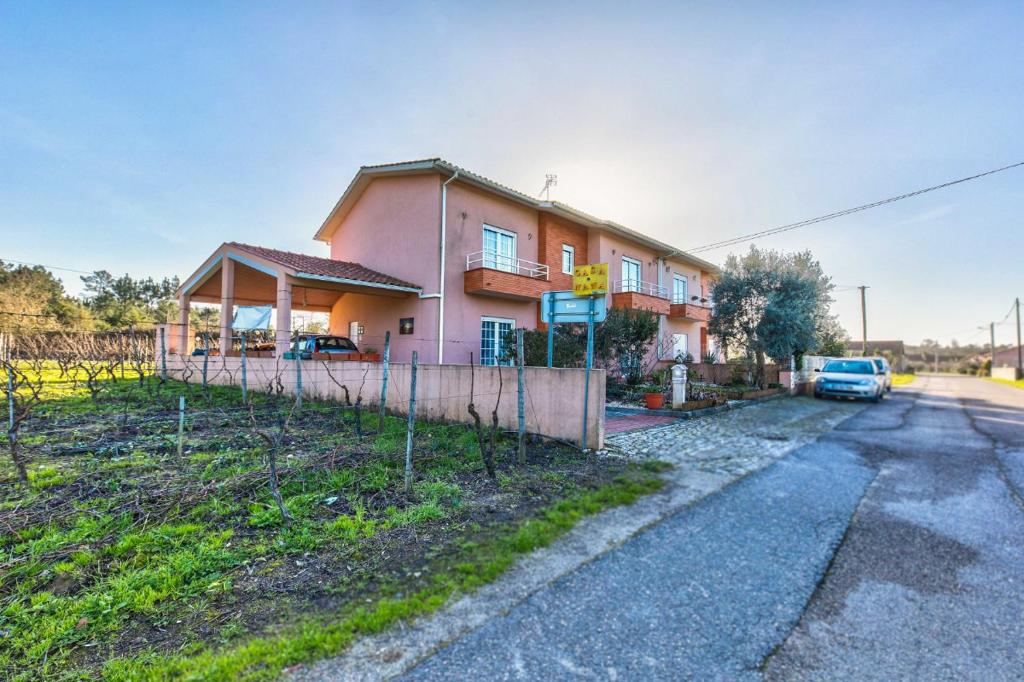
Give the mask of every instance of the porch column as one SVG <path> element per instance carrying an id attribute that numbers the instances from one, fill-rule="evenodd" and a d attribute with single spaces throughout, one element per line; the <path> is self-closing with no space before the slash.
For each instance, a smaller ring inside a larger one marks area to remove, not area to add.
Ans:
<path id="1" fill-rule="evenodd" d="M 234 302 L 234 261 L 226 255 L 222 258 L 221 275 L 221 300 L 220 323 L 220 351 L 222 356 L 226 356 L 231 349 L 232 322 Z"/>
<path id="2" fill-rule="evenodd" d="M 286 272 L 279 272 L 277 280 L 276 332 L 275 336 L 276 357 L 281 358 L 290 349 L 291 333 L 292 289 L 292 284 L 288 281 Z"/>
<path id="3" fill-rule="evenodd" d="M 189 326 L 190 296 L 186 294 L 182 294 L 179 298 L 179 329 L 180 335 L 177 344 L 177 350 L 179 355 L 187 356 L 190 351 L 190 330 Z"/>

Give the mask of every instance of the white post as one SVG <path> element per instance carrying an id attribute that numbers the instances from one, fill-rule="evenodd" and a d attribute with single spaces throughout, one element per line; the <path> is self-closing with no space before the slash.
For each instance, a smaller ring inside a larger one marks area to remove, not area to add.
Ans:
<path id="1" fill-rule="evenodd" d="M 280 272 L 277 279 L 277 296 L 275 342 L 276 358 L 283 360 L 285 354 L 290 350 L 291 341 L 292 284 L 288 281 L 287 274 Z"/>
<path id="2" fill-rule="evenodd" d="M 184 293 L 179 299 L 179 317 L 180 333 L 177 351 L 178 355 L 184 358 L 189 355 L 191 342 L 189 324 L 190 302 L 190 296 Z"/>
<path id="3" fill-rule="evenodd" d="M 227 357 L 228 353 L 232 348 L 232 322 L 234 302 L 234 261 L 226 256 L 222 259 L 221 274 L 221 299 L 219 349 L 222 357 Z"/>
<path id="4" fill-rule="evenodd" d="M 672 407 L 676 409 L 682 408 L 687 399 L 686 394 L 686 388 L 688 368 L 682 364 L 677 364 L 672 366 Z"/>

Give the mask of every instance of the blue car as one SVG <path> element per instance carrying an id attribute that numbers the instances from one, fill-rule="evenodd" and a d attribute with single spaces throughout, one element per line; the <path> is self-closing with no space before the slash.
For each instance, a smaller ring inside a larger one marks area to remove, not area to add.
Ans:
<path id="1" fill-rule="evenodd" d="M 339 354 L 357 354 L 361 352 L 349 338 L 341 336 L 306 334 L 293 338 L 292 350 L 285 354 L 285 359 L 294 359 L 296 350 L 302 359 L 311 359 L 314 353 Z"/>

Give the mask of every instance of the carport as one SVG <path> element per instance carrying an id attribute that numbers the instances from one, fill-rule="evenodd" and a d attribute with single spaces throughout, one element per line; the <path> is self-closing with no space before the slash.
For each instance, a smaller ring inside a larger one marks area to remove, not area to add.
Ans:
<path id="1" fill-rule="evenodd" d="M 279 358 L 288 350 L 291 340 L 291 312 L 295 310 L 330 313 L 339 299 L 350 292 L 393 299 L 421 295 L 422 287 L 354 263 L 232 242 L 221 244 L 177 291 L 180 307 L 179 332 L 176 347 L 186 354 L 190 346 L 189 311 L 192 302 L 221 304 L 220 326 L 221 352 L 230 351 L 224 340 L 232 338 L 231 325 L 235 305 L 271 305 L 276 309 L 275 338 L 275 352 Z"/>

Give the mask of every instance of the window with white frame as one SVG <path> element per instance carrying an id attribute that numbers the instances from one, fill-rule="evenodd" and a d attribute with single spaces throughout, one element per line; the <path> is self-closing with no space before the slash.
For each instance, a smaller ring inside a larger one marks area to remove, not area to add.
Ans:
<path id="1" fill-rule="evenodd" d="M 490 317 L 481 317 L 481 338 L 480 365 L 509 365 L 513 363 L 508 355 L 506 342 L 508 334 L 514 327 L 515 321 L 511 319 Z"/>
<path id="2" fill-rule="evenodd" d="M 676 304 L 687 303 L 687 287 L 688 283 L 686 275 L 673 274 L 673 294 L 672 301 Z"/>
<path id="3" fill-rule="evenodd" d="M 573 273 L 575 262 L 575 251 L 573 246 L 564 244 L 562 246 L 562 273 L 572 275 Z"/>
<path id="4" fill-rule="evenodd" d="M 483 224 L 483 266 L 487 268 L 501 270 L 509 272 L 516 272 L 517 268 L 516 249 L 516 233 L 489 225 Z"/>
<path id="5" fill-rule="evenodd" d="M 641 261 L 624 256 L 622 258 L 622 276 L 621 291 L 626 292 L 636 292 L 640 291 L 641 279 Z"/>

